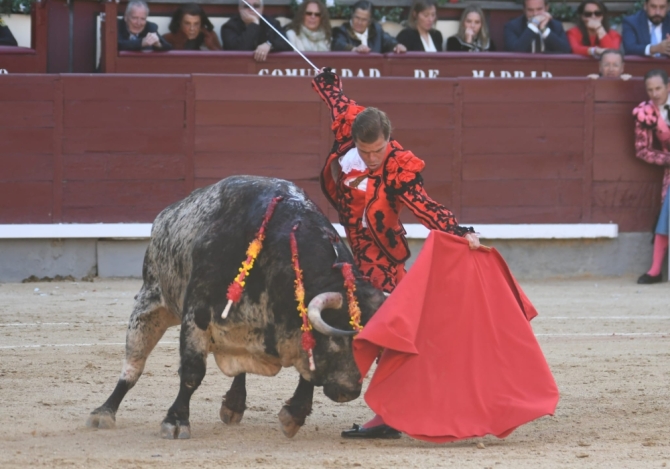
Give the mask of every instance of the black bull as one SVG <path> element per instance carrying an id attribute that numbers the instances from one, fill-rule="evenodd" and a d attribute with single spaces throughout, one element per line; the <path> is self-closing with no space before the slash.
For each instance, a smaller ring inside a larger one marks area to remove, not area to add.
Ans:
<path id="1" fill-rule="evenodd" d="M 126 340 L 126 355 L 121 374 L 114 391 L 105 403 L 91 413 L 86 425 L 98 428 L 113 428 L 120 403 L 142 374 L 148 355 L 169 327 L 181 324 L 180 343 L 180 389 L 162 424 L 161 431 L 164 438 L 190 438 L 189 407 L 191 397 L 205 376 L 207 354 L 213 352 L 218 367 L 227 375 L 235 378 L 221 405 L 220 416 L 225 423 L 239 423 L 246 408 L 245 372 L 274 377 L 282 367 L 295 367 L 300 374 L 299 383 L 293 396 L 280 411 L 279 418 L 284 433 L 291 438 L 298 431 L 311 411 L 314 386 L 323 386 L 325 394 L 334 401 L 343 402 L 357 398 L 361 392 L 360 375 L 353 360 L 351 338 L 328 328 L 351 332 L 343 276 L 333 265 L 344 262 L 353 263 L 353 257 L 325 216 L 294 184 L 283 180 L 242 176 L 229 178 L 198 191 L 162 211 L 155 220 L 143 267 L 143 284 L 135 299 L 135 305 L 129 321 Z M 289 234 L 298 222 L 300 227 L 296 232 L 300 265 L 304 273 L 305 301 L 315 303 L 320 295 L 343 296 L 342 306 L 323 309 L 321 333 L 314 331 L 316 342 L 314 350 L 315 371 L 310 370 L 307 354 L 301 348 L 301 319 L 297 310 Z M 276 196 L 283 197 L 269 222 L 263 247 L 249 276 L 241 300 L 233 305 L 227 318 L 222 319 L 228 285 L 232 282 L 263 219 L 268 204 Z M 364 324 L 384 301 L 383 293 L 373 287 L 356 272 L 356 293 Z"/>

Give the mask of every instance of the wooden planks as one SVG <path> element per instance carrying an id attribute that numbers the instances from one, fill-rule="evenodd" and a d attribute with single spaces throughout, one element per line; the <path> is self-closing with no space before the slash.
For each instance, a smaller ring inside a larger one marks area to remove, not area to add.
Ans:
<path id="1" fill-rule="evenodd" d="M 164 207 L 186 195 L 191 190 L 185 186 L 186 162 L 186 88 L 189 81 L 186 77 L 172 76 L 155 76 L 129 77 L 121 75 L 95 76 L 75 76 L 62 77 L 64 94 L 62 143 L 63 163 L 62 190 L 62 217 L 67 222 L 101 221 L 128 222 L 151 221 Z"/>
<path id="2" fill-rule="evenodd" d="M 193 190 L 231 175 L 254 174 L 292 180 L 302 187 L 335 222 L 337 217 L 321 193 L 318 176 L 333 141 L 330 113 L 312 90 L 309 77 L 182 75 L 118 75 L 96 76 L 70 75 L 64 76 L 0 76 L 0 105 L 6 111 L 0 118 L 0 223 L 49 222 L 150 222 L 160 210 Z M 424 184 L 432 198 L 452 209 L 466 223 L 550 223 L 617 222 L 621 231 L 645 231 L 659 212 L 661 169 L 634 158 L 631 111 L 639 98 L 642 81 L 617 82 L 568 79 L 538 80 L 435 80 L 346 78 L 346 93 L 362 105 L 376 106 L 390 114 L 395 139 L 425 161 Z M 402 221 L 416 221 L 409 211 L 403 212 Z"/>

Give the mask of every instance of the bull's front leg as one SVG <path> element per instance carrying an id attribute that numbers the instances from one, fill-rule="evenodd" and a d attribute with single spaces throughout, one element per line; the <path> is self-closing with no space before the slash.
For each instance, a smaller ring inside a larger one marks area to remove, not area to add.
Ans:
<path id="1" fill-rule="evenodd" d="M 187 439 L 191 436 L 189 419 L 190 411 L 190 399 L 203 380 L 206 372 L 206 362 L 210 334 L 208 330 L 203 330 L 194 324 L 193 315 L 188 315 L 182 323 L 180 339 L 180 355 L 181 359 L 180 372 L 180 387 L 178 395 L 175 401 L 168 411 L 167 415 L 161 424 L 161 437 L 168 439 Z"/>
<path id="2" fill-rule="evenodd" d="M 237 424 L 242 420 L 244 412 L 246 409 L 246 373 L 236 375 L 229 390 L 223 398 L 220 410 L 220 417 L 223 422 L 227 424 Z"/>
<path id="3" fill-rule="evenodd" d="M 288 400 L 281 410 L 278 415 L 282 431 L 286 437 L 292 438 L 304 424 L 307 416 L 311 414 L 312 408 L 314 385 L 300 376 L 299 383 L 292 398 Z"/>

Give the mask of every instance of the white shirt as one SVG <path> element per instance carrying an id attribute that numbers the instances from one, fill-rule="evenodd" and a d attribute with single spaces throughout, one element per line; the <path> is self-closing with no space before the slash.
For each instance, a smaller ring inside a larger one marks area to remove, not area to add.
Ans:
<path id="1" fill-rule="evenodd" d="M 650 35 L 651 38 L 656 38 L 656 42 L 652 39 L 651 43 L 646 46 L 645 51 L 645 56 L 651 56 L 650 50 L 651 44 L 658 44 L 663 41 L 662 32 L 662 23 L 658 25 L 654 25 L 651 21 L 648 20 L 648 23 Z M 660 54 L 656 54 L 655 56 L 660 56 Z"/>
<path id="2" fill-rule="evenodd" d="M 668 107 L 670 107 L 670 96 L 669 96 L 665 104 L 660 107 L 661 114 L 666 123 L 670 126 L 670 118 L 668 110 Z"/>
<path id="3" fill-rule="evenodd" d="M 355 146 L 339 159 L 342 172 L 347 175 L 354 170 L 363 171 L 367 171 L 368 169 L 365 163 L 360 156 Z M 367 188 L 368 177 L 365 177 L 358 185 L 355 189 L 365 192 Z M 345 176 L 345 180 L 344 183 L 351 188 L 351 183 L 358 178 L 356 177 L 349 177 Z M 362 226 L 367 228 L 365 213 L 365 208 L 362 219 Z"/>
<path id="4" fill-rule="evenodd" d="M 423 36 L 419 33 L 424 49 L 425 52 L 437 52 L 437 50 L 431 37 L 429 33 L 428 37 L 428 41 L 424 40 Z"/>
<path id="5" fill-rule="evenodd" d="M 360 40 L 362 45 L 369 46 L 368 43 L 368 29 L 366 29 L 364 33 L 359 33 L 352 29 L 357 38 Z"/>

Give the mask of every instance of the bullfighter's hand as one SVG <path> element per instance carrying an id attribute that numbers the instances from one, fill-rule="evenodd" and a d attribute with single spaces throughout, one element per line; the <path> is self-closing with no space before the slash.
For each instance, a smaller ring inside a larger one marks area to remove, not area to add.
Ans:
<path id="1" fill-rule="evenodd" d="M 269 52 L 270 52 L 271 47 L 268 43 L 263 43 L 257 47 L 254 53 L 254 59 L 259 62 L 264 62 L 267 58 Z"/>
<path id="2" fill-rule="evenodd" d="M 402 44 L 398 44 L 393 48 L 394 53 L 404 53 L 407 51 L 406 47 Z"/>
<path id="3" fill-rule="evenodd" d="M 469 242 L 469 246 L 471 250 L 475 250 L 479 248 L 480 246 L 480 242 L 478 236 L 474 233 L 467 233 L 464 238 Z"/>

